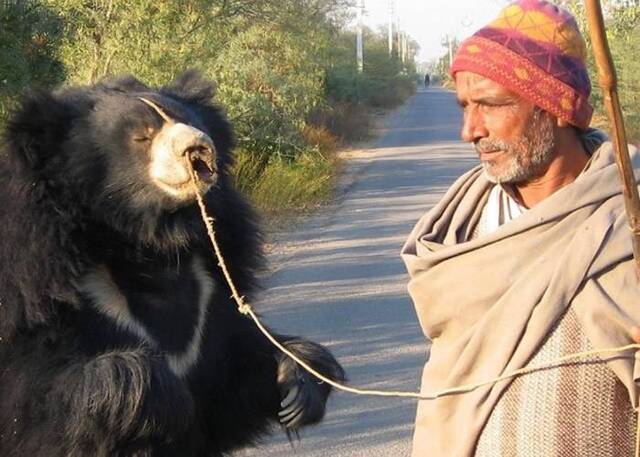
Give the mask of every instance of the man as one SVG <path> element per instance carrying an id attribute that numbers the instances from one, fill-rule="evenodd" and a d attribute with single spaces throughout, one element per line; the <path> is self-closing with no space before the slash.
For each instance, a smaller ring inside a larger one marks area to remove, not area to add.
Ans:
<path id="1" fill-rule="evenodd" d="M 632 344 L 633 326 L 640 322 L 640 289 L 632 256 L 631 241 L 612 146 L 589 127 L 592 111 L 584 41 L 571 14 L 543 0 L 522 0 L 507 6 L 496 20 L 462 43 L 451 68 L 464 118 L 461 138 L 473 144 L 482 165 L 461 176 L 437 205 L 420 220 L 402 250 L 411 277 L 409 288 L 424 334 L 431 340 L 430 357 L 423 371 L 422 392 L 428 395 L 445 389 L 493 379 L 516 369 L 550 364 L 554 367 L 480 387 L 469 392 L 419 402 L 413 445 L 413 457 L 502 456 L 633 456 L 639 393 L 634 380 L 640 377 L 640 366 L 632 351 L 596 356 L 559 366 L 553 362 L 564 355 Z M 639 154 L 632 148 L 634 167 L 640 166 Z"/>

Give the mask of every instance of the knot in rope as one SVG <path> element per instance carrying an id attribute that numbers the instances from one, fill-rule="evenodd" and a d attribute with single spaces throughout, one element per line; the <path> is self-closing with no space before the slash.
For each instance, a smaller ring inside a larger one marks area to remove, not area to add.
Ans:
<path id="1" fill-rule="evenodd" d="M 251 315 L 253 311 L 252 306 L 244 302 L 244 297 L 241 297 L 241 303 L 238 304 L 238 309 L 241 314 L 246 315 Z"/>

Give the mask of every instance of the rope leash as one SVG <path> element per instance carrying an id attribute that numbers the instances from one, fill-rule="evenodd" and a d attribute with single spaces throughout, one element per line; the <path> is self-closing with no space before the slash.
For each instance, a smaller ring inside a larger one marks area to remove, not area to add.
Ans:
<path id="1" fill-rule="evenodd" d="M 416 392 L 374 390 L 351 387 L 324 376 L 281 344 L 261 322 L 250 304 L 246 303 L 244 297 L 239 294 L 231 277 L 216 239 L 215 232 L 213 225 L 215 220 L 208 215 L 205 204 L 196 184 L 197 177 L 191 166 L 189 168 L 201 216 L 205 225 L 219 265 L 231 291 L 239 312 L 252 318 L 257 327 L 272 344 L 318 379 L 338 390 L 359 395 L 363 395 L 383 397 L 410 398 L 421 400 L 434 400 L 445 396 L 468 393 L 480 387 L 492 385 L 505 380 L 543 370 L 558 368 L 575 361 L 592 359 L 597 356 L 620 357 L 623 352 L 634 350 L 640 350 L 640 344 L 632 344 L 624 346 L 581 352 L 564 356 L 547 363 L 515 370 L 494 378 L 472 384 L 468 384 L 446 389 L 430 394 L 423 394 Z M 640 408 L 636 409 L 637 423 L 635 453 L 635 457 L 640 457 Z M 626 359 L 634 356 L 627 354 Z M 604 361 L 603 357 L 599 357 Z"/>

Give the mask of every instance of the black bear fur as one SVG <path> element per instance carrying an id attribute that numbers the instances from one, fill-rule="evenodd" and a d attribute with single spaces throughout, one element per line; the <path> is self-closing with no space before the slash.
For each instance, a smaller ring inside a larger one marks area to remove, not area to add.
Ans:
<path id="1" fill-rule="evenodd" d="M 222 112 L 212 104 L 213 86 L 192 70 L 156 90 L 128 76 L 89 86 L 27 93 L 7 123 L 0 153 L 0 455 L 4 457 L 121 456 L 222 456 L 237 448 L 254 444 L 277 423 L 282 399 L 297 388 L 285 422 L 289 432 L 322 419 L 330 389 L 284 357 L 261 335 L 251 320 L 238 312 L 215 259 L 194 198 L 176 200 L 162 191 L 149 179 L 150 144 L 165 120 L 140 98 L 152 100 L 178 121 L 208 134 L 214 145 L 212 167 L 216 178 L 204 197 L 229 269 L 240 292 L 251 301 L 257 288 L 256 275 L 263 263 L 260 234 L 252 210 L 233 187 L 229 172 L 233 142 L 231 129 Z M 324 347 L 300 338 L 277 337 L 325 374 L 342 380 L 343 370 Z M 182 357 L 193 344 L 196 355 Z"/>

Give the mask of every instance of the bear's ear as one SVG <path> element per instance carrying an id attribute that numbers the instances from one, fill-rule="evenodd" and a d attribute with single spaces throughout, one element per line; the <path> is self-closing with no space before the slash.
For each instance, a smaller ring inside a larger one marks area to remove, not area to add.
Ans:
<path id="1" fill-rule="evenodd" d="M 202 103 L 209 103 L 215 94 L 215 84 L 205 79 L 200 72 L 194 69 L 188 69 L 177 77 L 170 83 L 162 88 L 160 92 L 172 96 L 176 96 L 189 102 Z"/>
<path id="2" fill-rule="evenodd" d="M 200 72 L 192 68 L 184 72 L 169 84 L 160 90 L 162 94 L 185 101 L 197 114 L 206 126 L 217 149 L 223 155 L 222 160 L 226 163 L 230 163 L 229 151 L 234 147 L 234 139 L 231 126 L 220 108 L 212 105 L 212 99 L 215 93 L 215 84 L 205 79 Z"/>
<path id="3" fill-rule="evenodd" d="M 50 92 L 41 90 L 28 93 L 24 95 L 19 106 L 9 117 L 4 135 L 10 153 L 14 154 L 20 160 L 30 169 L 40 169 L 50 157 L 58 151 L 60 146 L 66 138 L 70 129 L 74 118 L 77 114 L 77 109 L 67 102 L 63 101 Z"/>
<path id="4" fill-rule="evenodd" d="M 231 126 L 223 112 L 218 108 L 209 104 L 196 104 L 198 105 L 192 106 L 207 128 L 209 134 L 218 152 L 221 156 L 218 158 L 225 164 L 230 165 L 232 160 L 230 152 L 235 145 L 235 141 Z"/>
<path id="5" fill-rule="evenodd" d="M 201 115 L 206 125 L 212 140 L 219 152 L 225 155 L 227 160 L 227 164 L 231 163 L 231 157 L 230 152 L 235 146 L 235 139 L 233 135 L 233 129 L 226 117 L 219 108 L 209 106 L 206 107 Z"/>
<path id="6" fill-rule="evenodd" d="M 124 75 L 126 76 L 117 77 L 101 81 L 98 87 L 109 90 L 127 93 L 145 92 L 149 92 L 150 88 L 131 75 Z"/>

